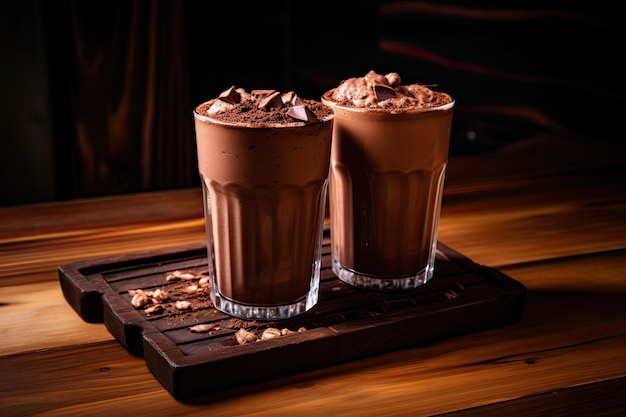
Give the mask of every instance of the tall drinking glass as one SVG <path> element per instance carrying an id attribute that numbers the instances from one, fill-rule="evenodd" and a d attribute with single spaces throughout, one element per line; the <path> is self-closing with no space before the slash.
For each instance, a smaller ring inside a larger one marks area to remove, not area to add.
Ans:
<path id="1" fill-rule="evenodd" d="M 354 84 L 342 90 L 333 89 L 323 94 L 322 101 L 332 106 L 335 112 L 329 191 L 331 234 L 332 266 L 334 272 L 341 280 L 358 287 L 377 290 L 400 290 L 414 288 L 425 283 L 433 276 L 437 242 L 438 225 L 448 155 L 454 100 L 445 93 L 435 93 L 424 87 L 418 91 L 400 86 L 397 74 L 382 76 L 373 72 L 362 78 L 349 80 Z M 422 92 L 441 95 L 428 105 L 417 99 Z M 355 94 L 359 87 L 367 91 Z M 413 101 L 404 99 L 409 94 Z M 398 101 L 398 106 L 393 106 L 394 100 Z"/>
<path id="2" fill-rule="evenodd" d="M 290 318 L 308 311 L 318 302 L 324 215 L 328 180 L 333 118 L 332 111 L 318 102 L 327 111 L 306 121 L 291 118 L 286 121 L 230 120 L 220 113 L 211 114 L 212 100 L 195 107 L 194 114 L 198 164 L 203 190 L 207 243 L 212 300 L 216 308 L 230 315 L 246 319 L 274 320 Z M 258 106 L 269 92 L 265 91 L 253 96 L 253 106 Z M 219 102 L 216 106 L 230 108 L 227 102 Z M 306 118 L 304 107 L 299 107 L 301 117 Z M 295 106 L 283 105 L 282 112 Z M 268 106 L 263 111 L 268 112 L 276 110 Z"/>

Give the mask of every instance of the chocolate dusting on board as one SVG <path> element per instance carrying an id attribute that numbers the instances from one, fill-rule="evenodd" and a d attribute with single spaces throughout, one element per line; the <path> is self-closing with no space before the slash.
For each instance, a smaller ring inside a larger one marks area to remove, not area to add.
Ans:
<path id="1" fill-rule="evenodd" d="M 273 337 L 278 337 L 322 327 L 327 327 L 349 321 L 375 317 L 411 306 L 429 304 L 458 298 L 466 289 L 458 281 L 454 287 L 414 296 L 404 300 L 391 303 L 384 301 L 373 303 L 368 309 L 325 316 L 318 316 L 314 314 L 307 314 L 289 319 L 276 321 L 249 320 L 232 317 L 212 323 L 204 323 L 200 317 L 204 311 L 214 308 L 210 295 L 210 284 L 207 270 L 197 272 L 189 270 L 166 272 L 164 281 L 158 289 L 144 289 L 138 288 L 127 291 L 132 297 L 131 304 L 148 317 L 154 319 L 162 318 L 174 322 L 190 319 L 198 321 L 188 327 L 188 332 L 212 334 L 216 332 L 225 333 L 237 331 L 232 337 L 239 344 L 243 344 L 266 340 L 269 329 L 280 332 Z M 143 295 L 148 296 L 141 302 L 137 302 Z M 156 293 L 163 295 L 155 299 Z"/>

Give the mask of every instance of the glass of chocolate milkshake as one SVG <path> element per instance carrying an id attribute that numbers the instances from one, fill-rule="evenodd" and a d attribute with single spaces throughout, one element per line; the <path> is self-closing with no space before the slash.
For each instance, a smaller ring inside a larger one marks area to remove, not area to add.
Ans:
<path id="1" fill-rule="evenodd" d="M 286 319 L 306 312 L 318 303 L 322 243 L 333 119 L 332 109 L 318 101 L 302 99 L 292 92 L 282 94 L 277 91 L 236 89 L 232 87 L 218 97 L 201 104 L 194 109 L 198 165 L 202 183 L 212 300 L 216 308 L 227 314 L 244 319 L 273 320 Z"/>
<path id="2" fill-rule="evenodd" d="M 332 270 L 342 280 L 357 287 L 376 290 L 401 290 L 415 288 L 425 283 L 433 276 L 441 201 L 448 156 L 454 101 L 451 96 L 418 84 L 402 85 L 399 74 L 393 73 L 382 75 L 372 71 L 364 76 L 348 79 L 323 95 L 322 101 L 333 107 L 335 114 L 332 145 L 329 194 L 331 230 Z"/>

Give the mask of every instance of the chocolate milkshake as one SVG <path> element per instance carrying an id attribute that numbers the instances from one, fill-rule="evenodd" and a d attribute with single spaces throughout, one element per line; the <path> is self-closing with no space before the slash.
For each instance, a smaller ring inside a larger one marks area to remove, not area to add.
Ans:
<path id="1" fill-rule="evenodd" d="M 283 94 L 272 90 L 245 90 L 232 87 L 216 98 L 199 105 L 194 111 L 199 171 L 203 188 L 212 300 L 216 308 L 228 314 L 245 319 L 275 320 L 288 318 L 303 313 L 313 307 L 318 301 L 322 234 L 329 169 L 333 115 L 332 109 L 318 101 L 302 99 L 292 92 Z"/>
<path id="2" fill-rule="evenodd" d="M 454 100 L 448 95 L 418 84 L 402 85 L 399 74 L 393 73 L 383 75 L 371 71 L 364 76 L 348 79 L 323 95 L 322 101 L 332 106 L 335 112 L 329 192 L 331 229 L 332 267 L 336 275 L 344 281 L 357 287 L 380 290 L 398 290 L 414 288 L 427 282 L 433 276 L 437 237 L 437 232 L 448 153 Z"/>

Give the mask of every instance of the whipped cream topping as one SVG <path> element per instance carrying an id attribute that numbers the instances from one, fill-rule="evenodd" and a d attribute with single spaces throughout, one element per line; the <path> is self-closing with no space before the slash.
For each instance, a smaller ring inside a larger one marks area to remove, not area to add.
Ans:
<path id="1" fill-rule="evenodd" d="M 350 107 L 390 109 L 430 108 L 437 107 L 450 103 L 453 99 L 447 94 L 434 91 L 427 86 L 416 83 L 402 86 L 400 76 L 394 72 L 383 75 L 371 70 L 365 76 L 350 78 L 342 81 L 339 86 L 329 91 L 324 95 L 324 99 L 333 102 L 338 105 Z"/>

